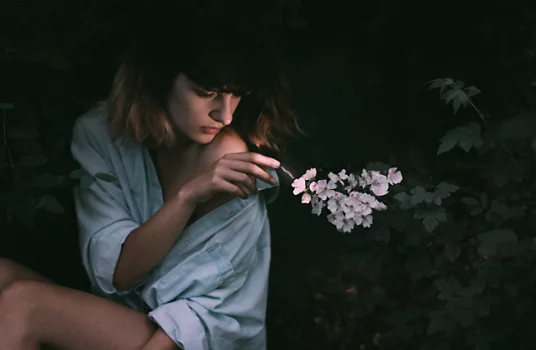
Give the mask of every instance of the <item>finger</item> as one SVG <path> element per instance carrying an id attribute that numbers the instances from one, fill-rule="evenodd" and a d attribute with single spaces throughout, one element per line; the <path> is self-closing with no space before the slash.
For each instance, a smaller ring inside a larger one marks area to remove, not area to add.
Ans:
<path id="1" fill-rule="evenodd" d="M 238 185 L 245 189 L 250 193 L 255 193 L 257 192 L 256 183 L 256 179 L 254 176 L 250 175 L 246 175 L 246 176 L 244 179 L 244 181 L 237 184 Z"/>
<path id="2" fill-rule="evenodd" d="M 250 195 L 252 191 L 248 187 L 243 184 L 238 183 L 236 184 L 235 184 L 240 190 L 246 194 L 246 196 L 248 196 Z"/>
<path id="3" fill-rule="evenodd" d="M 280 167 L 280 162 L 274 158 L 268 157 L 259 153 L 253 152 L 244 152 L 240 153 L 227 154 L 225 157 L 229 159 L 233 159 L 254 163 L 258 165 L 272 168 L 276 169 Z"/>
<path id="4" fill-rule="evenodd" d="M 259 166 L 253 163 L 245 161 L 233 160 L 235 161 L 230 161 L 227 165 L 228 169 L 241 173 L 243 173 L 247 175 L 251 175 L 264 181 L 269 183 L 276 184 L 276 179 L 271 176 L 267 171 L 263 169 Z M 243 176 L 241 182 L 245 183 L 247 181 Z M 232 176 L 239 176 L 236 174 Z"/>
<path id="5" fill-rule="evenodd" d="M 239 182 L 248 186 L 252 191 L 256 191 L 256 177 L 266 182 L 274 183 L 275 185 L 276 181 L 268 172 L 251 163 L 241 162 L 237 162 L 221 172 L 223 176 L 224 176 L 231 181 L 235 182 Z"/>
<path id="6" fill-rule="evenodd" d="M 221 191 L 241 198 L 243 199 L 247 199 L 248 198 L 248 194 L 242 189 L 237 185 L 224 179 L 220 179 L 217 184 Z"/>

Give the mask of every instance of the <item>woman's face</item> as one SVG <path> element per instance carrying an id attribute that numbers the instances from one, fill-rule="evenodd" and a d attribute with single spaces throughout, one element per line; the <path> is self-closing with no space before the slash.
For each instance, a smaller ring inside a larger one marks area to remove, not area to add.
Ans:
<path id="1" fill-rule="evenodd" d="M 200 144 L 207 144 L 212 141 L 220 129 L 230 124 L 233 118 L 233 114 L 237 107 L 240 101 L 240 97 L 227 93 L 218 93 L 204 90 L 198 86 L 185 75 L 181 73 L 174 81 L 171 92 L 168 99 L 168 110 L 171 120 L 174 125 L 178 143 L 187 143 L 192 142 Z"/>

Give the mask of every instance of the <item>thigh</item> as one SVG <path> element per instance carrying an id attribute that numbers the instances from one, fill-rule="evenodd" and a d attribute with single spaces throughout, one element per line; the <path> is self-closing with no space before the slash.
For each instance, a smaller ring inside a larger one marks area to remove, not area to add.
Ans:
<path id="1" fill-rule="evenodd" d="M 32 281 L 19 281 L 8 288 L 7 299 L 10 293 L 26 315 L 27 325 L 32 336 L 49 345 L 62 349 L 106 350 L 111 349 L 141 349 L 156 332 L 157 326 L 144 314 L 92 294 L 52 284 Z"/>
<path id="2" fill-rule="evenodd" d="M 0 257 L 0 291 L 1 291 L 14 281 L 21 280 L 32 280 L 37 281 L 46 282 L 50 283 L 51 281 L 45 277 L 38 273 L 26 267 L 11 260 L 6 258 Z"/>

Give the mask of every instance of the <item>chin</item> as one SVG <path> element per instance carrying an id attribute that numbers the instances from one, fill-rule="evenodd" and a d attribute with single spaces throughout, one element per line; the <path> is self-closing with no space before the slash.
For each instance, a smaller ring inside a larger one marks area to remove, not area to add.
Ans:
<path id="1" fill-rule="evenodd" d="M 201 133 L 203 134 L 198 135 L 194 138 L 195 142 L 199 144 L 208 144 L 210 143 L 216 138 L 217 134 L 213 135 L 209 134 L 205 134 Z"/>

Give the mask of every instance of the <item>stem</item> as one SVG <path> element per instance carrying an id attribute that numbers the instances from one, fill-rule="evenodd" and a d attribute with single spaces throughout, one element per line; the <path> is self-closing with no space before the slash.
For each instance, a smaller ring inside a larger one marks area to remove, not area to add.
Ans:
<path id="1" fill-rule="evenodd" d="M 482 120 L 485 125 L 488 126 L 488 124 L 484 116 L 476 106 L 475 106 L 470 97 L 468 97 L 470 106 L 474 109 Z M 459 88 L 459 87 L 452 83 L 453 84 L 447 84 L 452 88 L 459 91 L 463 91 L 463 90 Z"/>
<path id="2" fill-rule="evenodd" d="M 485 125 L 488 126 L 487 120 L 486 122 L 484 115 L 480 112 L 480 111 L 474 104 L 470 99 L 469 105 L 470 103 L 470 105 L 478 114 L 482 120 Z"/>
<path id="3" fill-rule="evenodd" d="M 484 116 L 481 112 L 472 101 L 469 96 L 469 104 L 477 113 L 483 122 L 486 127 L 488 127 L 489 126 Z M 500 146 L 505 152 L 508 156 L 511 161 L 517 166 L 519 166 L 519 164 L 511 153 L 505 146 L 501 144 Z M 447 84 L 452 88 L 460 91 L 464 91 L 454 84 Z"/>

